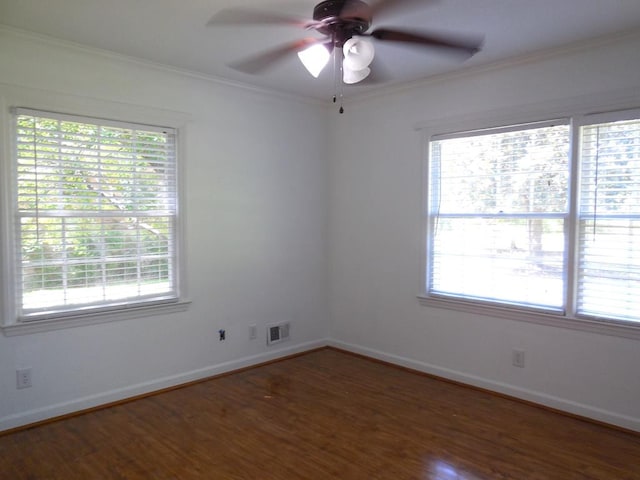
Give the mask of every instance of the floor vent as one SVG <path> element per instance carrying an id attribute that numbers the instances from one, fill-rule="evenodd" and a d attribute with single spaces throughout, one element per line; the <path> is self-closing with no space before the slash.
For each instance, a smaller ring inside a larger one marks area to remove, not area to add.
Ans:
<path id="1" fill-rule="evenodd" d="M 279 324 L 275 324 L 267 326 L 267 344 L 269 345 L 282 342 L 290 339 L 290 326 L 289 322 Z"/>

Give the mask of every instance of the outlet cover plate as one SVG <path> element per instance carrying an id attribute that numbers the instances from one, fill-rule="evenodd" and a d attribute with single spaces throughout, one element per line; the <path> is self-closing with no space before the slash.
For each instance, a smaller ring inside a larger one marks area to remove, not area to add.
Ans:
<path id="1" fill-rule="evenodd" d="M 521 368 L 524 368 L 525 364 L 525 351 L 521 349 L 513 349 L 512 352 L 512 362 L 513 366 Z"/>
<path id="2" fill-rule="evenodd" d="M 28 388 L 32 386 L 32 379 L 31 372 L 32 374 L 31 368 L 24 368 L 16 370 L 16 376 L 17 388 L 20 389 Z"/>

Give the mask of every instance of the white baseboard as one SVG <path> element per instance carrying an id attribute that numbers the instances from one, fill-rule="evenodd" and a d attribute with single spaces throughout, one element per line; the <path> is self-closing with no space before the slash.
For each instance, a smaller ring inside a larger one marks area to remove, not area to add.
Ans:
<path id="1" fill-rule="evenodd" d="M 248 367 L 291 355 L 323 347 L 330 346 L 461 383 L 496 392 L 566 412 L 627 429 L 640 432 L 640 419 L 620 414 L 577 402 L 491 380 L 381 351 L 331 339 L 303 343 L 226 362 L 187 372 L 101 393 L 0 418 L 0 432 L 14 428 L 128 399 L 134 397 Z"/>
<path id="2" fill-rule="evenodd" d="M 326 340 L 319 340 L 276 349 L 266 352 L 178 374 L 96 394 L 73 400 L 43 407 L 0 418 L 0 432 L 11 429 L 40 422 L 49 419 L 105 405 L 176 386 L 259 364 L 295 354 L 327 346 Z"/>
<path id="3" fill-rule="evenodd" d="M 328 345 L 337 348 L 415 370 L 453 381 L 506 395 L 551 408 L 626 429 L 640 432 L 640 418 L 636 418 L 540 392 L 527 389 L 449 369 L 404 357 L 336 340 L 330 338 Z"/>

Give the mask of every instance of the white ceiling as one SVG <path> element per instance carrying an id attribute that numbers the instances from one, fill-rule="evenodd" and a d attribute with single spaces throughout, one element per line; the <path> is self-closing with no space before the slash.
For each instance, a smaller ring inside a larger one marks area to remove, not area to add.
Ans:
<path id="1" fill-rule="evenodd" d="M 289 26 L 206 27 L 207 22 L 215 12 L 227 7 L 249 7 L 299 15 L 310 19 L 316 0 L 301 0 L 285 3 L 277 0 L 0 0 L 0 22 L 13 27 L 73 42 L 237 82 L 319 99 L 329 99 L 333 93 L 333 78 L 329 68 L 316 80 L 307 73 L 294 54 L 264 74 L 254 76 L 232 70 L 227 64 L 289 41 L 308 36 L 308 32 Z M 461 62 L 435 52 L 377 42 L 374 64 L 392 74 L 388 84 L 409 82 L 472 65 L 480 65 L 593 38 L 631 30 L 640 30 L 640 0 L 425 0 L 422 4 L 395 14 L 373 19 L 373 27 L 392 27 L 433 32 L 444 31 L 481 34 L 486 38 L 483 50 L 471 59 Z M 363 84 L 344 88 L 346 96 L 381 87 Z"/>

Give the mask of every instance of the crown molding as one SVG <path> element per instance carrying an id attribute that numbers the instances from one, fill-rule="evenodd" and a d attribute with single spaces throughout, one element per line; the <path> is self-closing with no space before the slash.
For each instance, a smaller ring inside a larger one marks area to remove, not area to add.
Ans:
<path id="1" fill-rule="evenodd" d="M 235 81 L 204 73 L 172 66 L 162 63 L 123 54 L 104 49 L 93 47 L 67 40 L 10 26 L 0 23 L 0 34 L 6 34 L 19 38 L 78 52 L 85 55 L 96 56 L 112 61 L 121 62 L 162 72 L 176 75 L 221 86 L 242 90 L 246 92 L 271 97 L 276 97 L 285 100 L 318 106 L 326 106 L 327 101 L 284 92 L 279 90 L 260 87 L 239 81 Z"/>
<path id="2" fill-rule="evenodd" d="M 388 85 L 366 91 L 360 94 L 356 94 L 345 98 L 345 104 L 354 104 L 364 102 L 373 98 L 379 98 L 409 91 L 478 75 L 536 63 L 572 54 L 588 51 L 629 39 L 640 38 L 640 29 L 631 29 L 612 34 L 550 48 L 508 58 L 485 64 L 466 67 L 450 72 L 445 72 L 416 80 Z"/>
<path id="3" fill-rule="evenodd" d="M 350 94 L 343 99 L 345 105 L 351 105 L 365 102 L 373 98 L 392 95 L 447 82 L 519 66 L 531 64 L 567 55 L 591 50 L 629 39 L 640 38 L 640 29 L 631 29 L 603 36 L 512 57 L 485 64 L 466 67 L 450 72 L 446 72 L 407 82 L 396 83 L 366 90 L 361 93 Z M 181 76 L 221 86 L 242 90 L 246 92 L 305 104 L 330 108 L 332 104 L 322 99 L 288 93 L 280 90 L 261 87 L 246 83 L 148 60 L 74 42 L 14 27 L 0 23 L 0 34 L 5 33 L 15 37 L 50 45 L 88 55 L 101 57 L 113 61 L 118 61 L 162 72 Z"/>

